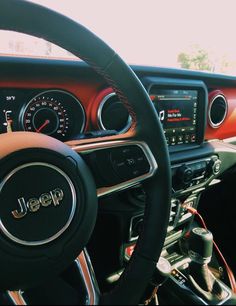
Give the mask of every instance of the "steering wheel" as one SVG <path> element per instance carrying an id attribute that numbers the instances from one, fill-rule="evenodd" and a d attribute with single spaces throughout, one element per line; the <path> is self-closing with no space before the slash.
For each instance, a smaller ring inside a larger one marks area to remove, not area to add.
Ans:
<path id="1" fill-rule="evenodd" d="M 80 140 L 64 143 L 45 135 L 26 132 L 16 132 L 0 135 L 0 175 L 1 179 L 0 192 L 0 261 L 1 265 L 0 286 L 1 290 L 12 290 L 27 289 L 43 282 L 46 278 L 58 275 L 77 258 L 79 263 L 89 268 L 85 273 L 91 271 L 91 264 L 83 251 L 87 244 L 95 226 L 98 196 L 123 189 L 143 181 L 147 195 L 143 230 L 140 236 L 134 253 L 127 267 L 113 290 L 103 295 L 94 297 L 89 303 L 112 304 L 138 304 L 143 293 L 152 276 L 164 244 L 168 223 L 170 207 L 171 182 L 170 165 L 167 146 L 159 119 L 147 93 L 139 80 L 129 66 L 105 43 L 83 26 L 60 14 L 38 5 L 22 0 L 0 0 L 0 29 L 16 31 L 42 38 L 67 50 L 85 61 L 111 85 L 132 116 L 132 127 L 125 133 L 111 136 Z M 134 150 L 135 154 L 140 154 L 148 165 L 143 172 L 123 179 L 116 185 L 101 189 L 96 187 L 92 173 L 83 158 L 83 154 L 94 151 L 105 157 L 112 152 L 128 152 L 127 148 Z M 93 276 L 87 274 L 88 280 Z"/>

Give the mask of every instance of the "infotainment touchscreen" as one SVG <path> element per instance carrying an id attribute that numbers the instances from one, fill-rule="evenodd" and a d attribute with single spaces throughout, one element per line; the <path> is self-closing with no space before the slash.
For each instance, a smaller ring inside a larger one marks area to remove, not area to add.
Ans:
<path id="1" fill-rule="evenodd" d="M 192 90 L 158 89 L 153 96 L 151 94 L 151 98 L 159 115 L 160 120 L 163 126 L 163 127 L 167 142 L 170 145 L 177 145 L 195 143 L 197 139 L 197 128 L 198 90 Z"/>

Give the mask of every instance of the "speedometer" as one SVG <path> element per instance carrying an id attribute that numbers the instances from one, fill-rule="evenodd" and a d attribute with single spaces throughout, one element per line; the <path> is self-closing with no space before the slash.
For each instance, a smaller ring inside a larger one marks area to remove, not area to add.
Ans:
<path id="1" fill-rule="evenodd" d="M 22 124 L 25 131 L 41 133 L 54 137 L 61 140 L 67 140 L 74 137 L 83 131 L 85 123 L 85 116 L 83 108 L 79 101 L 72 95 L 66 92 L 57 90 L 51 90 L 39 94 L 32 99 L 26 106 L 23 112 L 22 117 Z"/>
<path id="2" fill-rule="evenodd" d="M 67 133 L 69 126 L 69 119 L 66 111 L 63 107 L 60 102 L 55 101 L 46 97 L 36 98 L 34 102 L 30 104 L 30 105 L 26 110 L 24 118 L 24 127 L 26 131 L 33 131 L 39 133 L 43 133 L 50 136 L 58 136 L 65 137 Z"/>

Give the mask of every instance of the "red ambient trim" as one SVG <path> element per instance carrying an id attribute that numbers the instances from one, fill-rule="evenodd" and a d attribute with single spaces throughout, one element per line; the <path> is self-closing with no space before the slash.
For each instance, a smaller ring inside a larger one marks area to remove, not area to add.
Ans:
<path id="1" fill-rule="evenodd" d="M 212 91 L 209 95 L 209 99 L 207 115 L 209 110 L 210 104 L 213 98 L 217 95 L 222 94 L 226 99 L 228 103 L 228 112 L 224 122 L 222 124 L 219 128 L 215 128 L 211 127 L 209 123 L 209 119 L 208 118 L 206 131 L 205 135 L 205 139 L 210 140 L 214 139 L 218 139 L 222 140 L 227 138 L 234 137 L 236 136 L 236 89 L 234 88 L 221 88 L 223 89 L 219 89 Z"/>
<path id="2" fill-rule="evenodd" d="M 30 89 L 43 89 L 41 90 L 50 89 L 57 89 L 67 91 L 74 95 L 81 103 L 83 105 L 86 115 L 86 123 L 85 132 L 92 128 L 90 126 L 91 120 L 90 116 L 91 110 L 97 105 L 92 105 L 94 96 L 100 95 L 101 87 L 101 83 L 97 81 L 93 80 L 87 81 L 79 80 L 77 81 L 69 79 L 64 80 L 58 79 L 53 80 L 43 79 L 38 80 L 36 77 L 35 79 L 17 79 L 8 81 L 0 79 L 0 88 L 10 88 L 17 89 L 15 88 Z M 22 103 L 27 103 L 27 101 L 22 101 Z"/>

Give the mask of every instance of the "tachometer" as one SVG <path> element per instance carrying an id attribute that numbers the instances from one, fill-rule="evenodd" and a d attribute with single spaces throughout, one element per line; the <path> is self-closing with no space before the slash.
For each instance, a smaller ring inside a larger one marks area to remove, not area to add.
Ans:
<path id="1" fill-rule="evenodd" d="M 24 130 L 32 132 L 41 133 L 54 137 L 61 140 L 67 140 L 74 137 L 83 131 L 85 123 L 85 114 L 82 106 L 78 100 L 72 95 L 66 92 L 58 90 L 51 90 L 39 94 L 32 99 L 25 108 L 22 114 L 22 123 Z"/>

